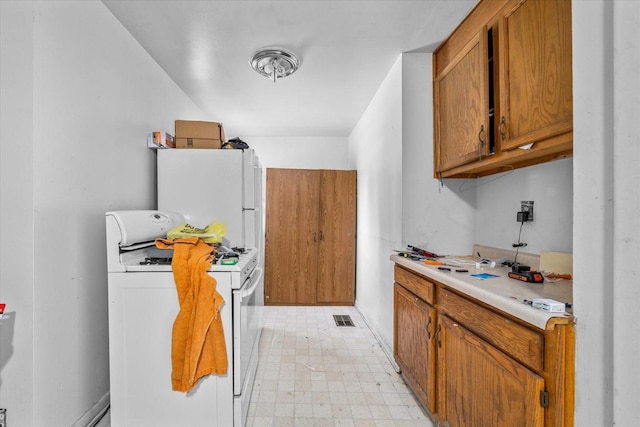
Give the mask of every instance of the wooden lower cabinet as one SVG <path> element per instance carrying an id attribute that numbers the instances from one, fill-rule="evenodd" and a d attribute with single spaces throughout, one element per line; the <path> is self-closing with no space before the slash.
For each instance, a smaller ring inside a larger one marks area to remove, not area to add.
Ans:
<path id="1" fill-rule="evenodd" d="M 573 427 L 574 361 L 575 328 L 569 319 L 552 319 L 544 330 L 526 324 L 510 315 L 480 302 L 396 264 L 394 292 L 394 356 L 408 384 L 440 427 L 513 427 Z"/>
<path id="2" fill-rule="evenodd" d="M 431 412 L 435 412 L 435 351 L 433 338 L 435 330 L 435 308 L 401 286 L 396 284 L 394 290 L 394 297 L 395 315 L 394 320 L 396 332 L 394 342 L 394 355 L 406 378 L 419 398 Z"/>
<path id="3" fill-rule="evenodd" d="M 514 360 L 446 316 L 440 316 L 438 324 L 440 330 L 438 334 L 438 369 L 439 379 L 437 412 L 440 418 L 445 419 L 450 427 L 480 426 L 505 427 L 519 426 L 526 427 L 544 427 L 544 409 L 541 403 L 541 395 L 544 391 L 545 382 L 543 378 Z"/>

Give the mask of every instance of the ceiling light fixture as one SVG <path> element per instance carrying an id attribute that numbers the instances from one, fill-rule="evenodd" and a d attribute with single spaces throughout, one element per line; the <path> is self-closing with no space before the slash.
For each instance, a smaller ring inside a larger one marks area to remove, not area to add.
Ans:
<path id="1" fill-rule="evenodd" d="M 300 60 L 295 54 L 285 49 L 277 47 L 266 47 L 260 49 L 254 53 L 249 62 L 254 70 L 260 74 L 271 79 L 275 83 L 277 78 L 283 78 L 295 72 L 300 67 Z"/>

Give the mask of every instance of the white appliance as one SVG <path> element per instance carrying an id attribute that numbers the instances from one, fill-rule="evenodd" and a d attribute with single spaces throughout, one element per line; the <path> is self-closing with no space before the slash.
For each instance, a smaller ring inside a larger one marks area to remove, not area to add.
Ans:
<path id="1" fill-rule="evenodd" d="M 264 239 L 262 212 L 262 172 L 259 161 L 253 149 L 241 150 L 211 149 L 171 149 L 157 151 L 157 193 L 159 210 L 180 212 L 184 214 L 189 224 L 201 228 L 214 221 L 225 222 L 227 230 L 225 242 L 230 247 L 260 248 Z"/>
<path id="2" fill-rule="evenodd" d="M 209 274 L 217 280 L 216 288 L 225 300 L 221 313 L 229 365 L 227 375 L 210 375 L 201 379 L 197 386 L 188 393 L 174 392 L 171 385 L 171 343 L 172 325 L 180 309 L 171 265 L 156 263 L 155 258 L 165 258 L 173 252 L 155 248 L 154 238 L 166 237 L 167 231 L 185 220 L 183 215 L 164 211 L 116 211 L 106 213 L 109 314 L 109 342 L 111 397 L 111 425 L 115 427 L 177 426 L 238 427 L 244 426 L 257 366 L 261 327 L 256 306 L 256 292 L 263 280 L 261 268 L 257 267 L 259 258 L 258 250 L 254 248 L 239 256 L 238 264 L 232 265 L 212 264 Z"/>

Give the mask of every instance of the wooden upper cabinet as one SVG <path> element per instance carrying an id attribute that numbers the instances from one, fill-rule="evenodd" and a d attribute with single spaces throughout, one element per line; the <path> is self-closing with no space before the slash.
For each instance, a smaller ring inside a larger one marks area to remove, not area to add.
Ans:
<path id="1" fill-rule="evenodd" d="M 571 0 L 481 0 L 454 32 L 435 50 L 433 57 L 434 113 L 434 177 L 477 177 L 501 172 L 569 156 L 573 151 L 572 114 L 572 63 Z"/>
<path id="2" fill-rule="evenodd" d="M 437 143 L 435 151 L 435 169 L 437 173 L 480 159 L 488 154 L 489 120 L 488 112 L 489 104 L 488 94 L 487 55 L 486 27 L 482 29 L 434 80 L 435 130 Z"/>
<path id="3" fill-rule="evenodd" d="M 572 93 L 572 67 L 571 0 L 551 1 L 528 0 L 518 4 L 506 13 L 501 22 L 501 53 L 503 57 L 499 74 L 501 87 L 499 129 L 500 145 L 503 150 L 508 150 L 572 131 L 573 98 Z"/>

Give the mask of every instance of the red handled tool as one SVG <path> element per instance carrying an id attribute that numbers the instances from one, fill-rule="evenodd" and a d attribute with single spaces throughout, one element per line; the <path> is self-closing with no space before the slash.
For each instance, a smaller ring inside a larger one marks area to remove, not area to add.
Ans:
<path id="1" fill-rule="evenodd" d="M 412 251 L 421 255 L 431 258 L 438 258 L 442 256 L 440 256 L 434 253 L 414 246 L 408 245 L 407 244 L 407 248 Z"/>

